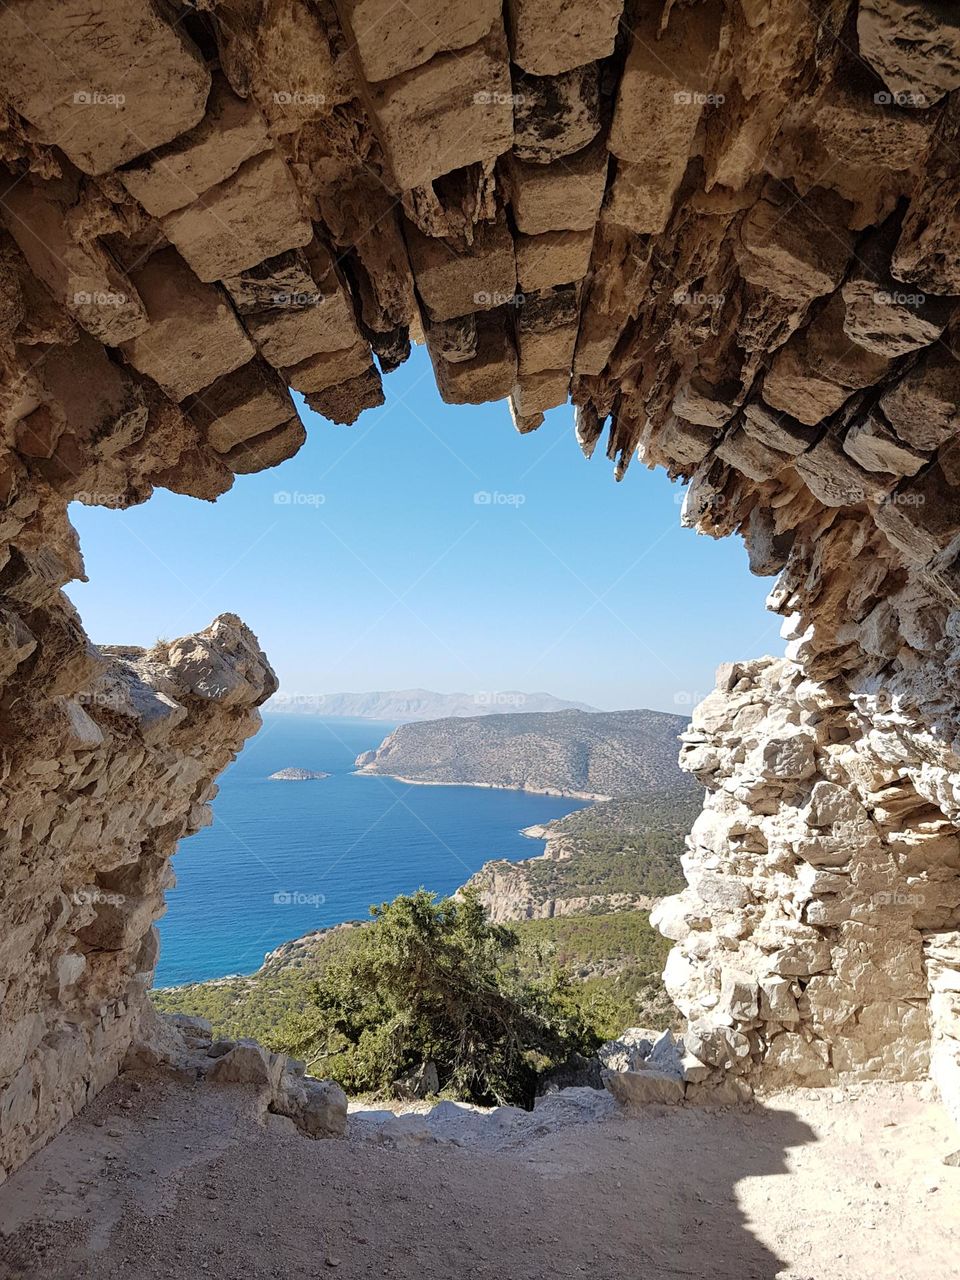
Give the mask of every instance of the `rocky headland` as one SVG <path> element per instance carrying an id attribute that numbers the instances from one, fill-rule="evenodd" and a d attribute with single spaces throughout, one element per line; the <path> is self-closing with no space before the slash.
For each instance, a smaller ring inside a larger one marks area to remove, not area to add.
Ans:
<path id="1" fill-rule="evenodd" d="M 680 770 L 677 761 L 678 736 L 689 723 L 683 716 L 645 710 L 609 712 L 564 712 L 451 719 L 402 725 L 387 736 L 377 750 L 361 754 L 355 762 L 359 773 L 393 776 L 412 783 L 498 787 L 598 800 L 646 794 L 666 788 L 693 791 L 697 788 Z"/>

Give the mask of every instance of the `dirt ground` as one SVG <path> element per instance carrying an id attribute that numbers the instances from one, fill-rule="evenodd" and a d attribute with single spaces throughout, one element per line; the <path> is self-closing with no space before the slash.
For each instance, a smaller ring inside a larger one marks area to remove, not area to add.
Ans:
<path id="1" fill-rule="evenodd" d="M 623 1112 L 607 1095 L 575 1090 L 529 1114 L 506 1110 L 480 1114 L 447 1105 L 429 1117 L 357 1113 L 343 1140 L 310 1140 L 281 1117 L 262 1117 L 253 1094 L 241 1088 L 159 1081 L 137 1084 L 124 1076 L 0 1189 L 0 1276 L 43 1280 L 175 1277 L 179 1280 L 297 1280 L 322 1277 L 395 1277 L 399 1280 L 544 1280 L 588 1275 L 596 1280 L 773 1280 L 928 1280 L 955 1275 L 960 1249 L 960 1169 L 942 1163 L 960 1138 L 925 1086 L 879 1086 L 778 1095 L 751 1109 L 708 1111 L 687 1106 Z"/>

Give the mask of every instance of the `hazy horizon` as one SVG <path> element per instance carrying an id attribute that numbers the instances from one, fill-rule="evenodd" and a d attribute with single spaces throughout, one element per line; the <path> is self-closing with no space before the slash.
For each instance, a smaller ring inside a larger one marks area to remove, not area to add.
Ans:
<path id="1" fill-rule="evenodd" d="M 235 612 L 254 629 L 287 692 L 314 694 L 422 689 L 445 693 L 484 690 L 542 691 L 604 709 L 686 710 L 712 689 L 717 662 L 782 652 L 778 619 L 762 608 L 769 581 L 752 577 L 739 539 L 714 541 L 679 527 L 682 488 L 635 460 L 621 484 L 601 451 L 588 463 L 575 441 L 570 406 L 553 411 L 538 432 L 522 437 L 514 431 L 506 404 L 449 407 L 439 400 L 426 352 L 416 347 L 410 361 L 384 379 L 386 403 L 349 428 L 333 426 L 298 403 L 309 436 L 299 455 L 277 468 L 242 477 L 214 505 L 160 490 L 146 503 L 127 510 L 71 506 L 90 580 L 67 588 L 94 642 L 144 644 L 200 630 L 221 612 Z"/>

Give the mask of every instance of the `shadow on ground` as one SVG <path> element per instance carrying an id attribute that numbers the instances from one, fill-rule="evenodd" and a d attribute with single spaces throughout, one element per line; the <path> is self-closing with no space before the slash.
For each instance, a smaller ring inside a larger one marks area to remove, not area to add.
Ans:
<path id="1" fill-rule="evenodd" d="M 836 1129 L 831 1103 L 804 1095 L 813 1126 L 785 1105 L 721 1112 L 657 1106 L 633 1114 L 613 1109 L 606 1098 L 591 1110 L 563 1099 L 519 1120 L 497 1116 L 438 1126 L 439 1137 L 414 1122 L 396 1132 L 359 1119 L 346 1140 L 310 1141 L 281 1117 L 261 1117 L 254 1096 L 235 1087 L 151 1081 L 137 1089 L 125 1076 L 0 1190 L 0 1276 L 38 1280 L 209 1277 L 219 1280 L 297 1280 L 330 1274 L 415 1280 L 537 1280 L 589 1276 L 597 1280 L 673 1280 L 676 1276 L 722 1280 L 842 1280 L 889 1274 L 911 1280 L 937 1273 L 934 1254 L 880 1268 L 856 1241 L 872 1206 L 854 1206 L 855 1220 L 844 1226 L 850 1191 L 883 1162 L 883 1148 L 857 1156 Z M 909 1222 L 908 1189 L 888 1186 L 899 1238 L 928 1239 L 933 1220 Z M 806 1237 L 796 1223 L 815 1211 L 819 1235 Z M 859 1116 L 836 1112 L 862 1132 L 875 1106 Z M 881 1232 L 870 1241 L 881 1256 L 889 1246 Z M 923 1101 L 916 1116 L 933 1125 Z"/>

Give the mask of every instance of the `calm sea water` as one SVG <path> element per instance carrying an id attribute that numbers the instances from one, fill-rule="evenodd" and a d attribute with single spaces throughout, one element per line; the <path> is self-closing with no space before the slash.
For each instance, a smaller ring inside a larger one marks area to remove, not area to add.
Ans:
<path id="1" fill-rule="evenodd" d="M 520 828 L 553 819 L 583 806 L 584 802 L 519 792 L 475 788 L 412 786 L 390 779 L 352 775 L 356 754 L 376 747 L 393 725 L 378 722 L 267 714 L 263 727 L 221 777 L 212 826 L 183 841 L 173 861 L 179 884 L 167 893 L 168 912 L 159 923 L 162 945 L 155 983 L 162 986 L 254 971 L 269 950 L 308 931 L 350 919 L 367 917 L 368 906 L 423 887 L 442 893 L 450 893 L 490 858 L 522 859 L 542 852 L 543 844 L 520 835 Z M 328 779 L 299 782 L 269 781 L 270 774 L 288 766 L 330 773 Z"/>

